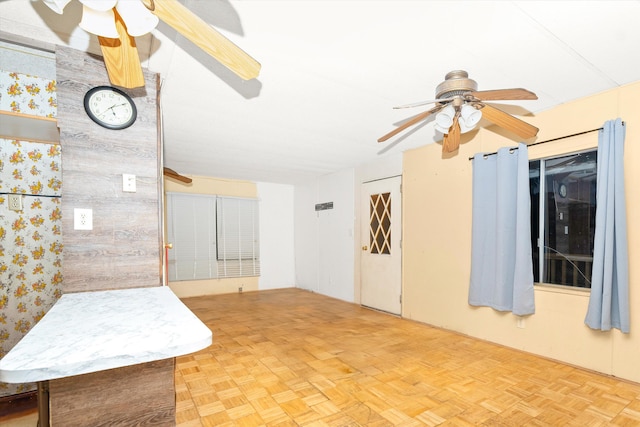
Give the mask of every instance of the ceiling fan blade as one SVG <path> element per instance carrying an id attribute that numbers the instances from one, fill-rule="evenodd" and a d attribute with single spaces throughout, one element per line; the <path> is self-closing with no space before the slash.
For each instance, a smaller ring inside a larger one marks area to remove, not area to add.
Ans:
<path id="1" fill-rule="evenodd" d="M 114 7 L 113 11 L 115 15 L 116 27 L 120 38 L 110 38 L 98 36 L 99 41 L 110 82 L 114 85 L 126 88 L 135 88 L 145 86 L 144 78 L 135 41 L 135 39 L 128 34 L 123 20 Z"/>
<path id="2" fill-rule="evenodd" d="M 460 117 L 458 112 L 454 117 L 453 123 L 448 132 L 443 140 L 443 153 L 450 153 L 455 151 L 459 148 L 461 131 L 458 118 Z"/>
<path id="3" fill-rule="evenodd" d="M 481 106 L 482 117 L 503 128 L 512 132 L 525 139 L 533 137 L 537 135 L 539 129 L 513 116 L 487 104 L 480 104 Z"/>
<path id="4" fill-rule="evenodd" d="M 164 166 L 163 170 L 163 174 L 168 177 L 173 178 L 182 182 L 187 183 L 191 183 L 193 179 L 179 174 L 171 169 Z"/>
<path id="5" fill-rule="evenodd" d="M 465 95 L 470 95 L 482 101 L 501 100 L 534 100 L 538 99 L 535 93 L 522 88 L 514 88 L 512 89 L 504 89 L 481 91 L 476 91 L 466 92 Z"/>
<path id="6" fill-rule="evenodd" d="M 424 120 L 436 112 L 443 108 L 443 105 L 439 105 L 429 110 L 419 114 L 410 120 L 404 123 L 400 126 L 392 131 L 379 138 L 377 141 L 379 142 L 383 142 L 394 136 L 404 130 L 411 126 L 416 124 Z"/>
<path id="7" fill-rule="evenodd" d="M 160 19 L 170 26 L 243 79 L 247 80 L 258 77 L 261 65 L 254 59 L 176 0 L 147 0 L 143 2 L 147 8 Z"/>
<path id="8" fill-rule="evenodd" d="M 393 107 L 393 109 L 398 109 L 411 108 L 425 105 L 435 103 L 440 103 L 449 102 L 453 100 L 454 98 L 452 97 L 450 98 L 446 98 L 430 100 L 423 101 L 415 103 L 402 105 Z"/>

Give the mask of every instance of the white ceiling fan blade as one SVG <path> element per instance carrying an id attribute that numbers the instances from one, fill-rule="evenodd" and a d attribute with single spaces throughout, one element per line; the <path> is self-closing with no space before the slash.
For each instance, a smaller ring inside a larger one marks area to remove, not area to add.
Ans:
<path id="1" fill-rule="evenodd" d="M 393 107 L 393 109 L 398 109 L 411 108 L 425 105 L 435 103 L 440 103 L 449 102 L 453 100 L 454 98 L 452 97 L 450 98 L 446 98 L 430 100 L 423 101 L 415 103 L 407 104 Z"/>

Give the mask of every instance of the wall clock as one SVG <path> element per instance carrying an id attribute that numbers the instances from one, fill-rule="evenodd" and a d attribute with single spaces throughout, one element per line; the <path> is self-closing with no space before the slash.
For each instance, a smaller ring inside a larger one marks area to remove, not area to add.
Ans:
<path id="1" fill-rule="evenodd" d="M 124 129 L 130 126 L 135 122 L 137 115 L 137 110 L 135 104 L 129 95 L 117 88 L 109 86 L 97 86 L 86 92 L 84 99 L 84 107 L 86 112 L 91 119 L 99 125 L 109 129 L 119 130 Z"/>
<path id="2" fill-rule="evenodd" d="M 565 184 L 561 184 L 559 188 L 559 193 L 560 197 L 565 198 L 567 195 L 567 188 Z"/>

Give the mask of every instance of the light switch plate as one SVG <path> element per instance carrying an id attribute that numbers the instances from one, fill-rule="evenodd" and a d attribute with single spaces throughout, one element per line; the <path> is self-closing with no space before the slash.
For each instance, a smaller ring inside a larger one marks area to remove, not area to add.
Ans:
<path id="1" fill-rule="evenodd" d="M 8 206 L 9 210 L 18 211 L 23 211 L 22 195 L 18 194 L 8 194 Z"/>
<path id="2" fill-rule="evenodd" d="M 123 192 L 136 192 L 136 176 L 132 174 L 124 174 L 122 175 L 123 179 Z"/>
<path id="3" fill-rule="evenodd" d="M 92 209 L 74 208 L 74 230 L 92 230 Z"/>

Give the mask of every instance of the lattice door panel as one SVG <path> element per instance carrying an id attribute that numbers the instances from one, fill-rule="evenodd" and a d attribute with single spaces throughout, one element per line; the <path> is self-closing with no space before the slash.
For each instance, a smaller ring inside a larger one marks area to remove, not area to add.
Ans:
<path id="1" fill-rule="evenodd" d="M 387 193 L 373 194 L 370 197 L 370 253 L 375 254 L 390 254 L 391 230 L 391 195 L 388 191 Z"/>

